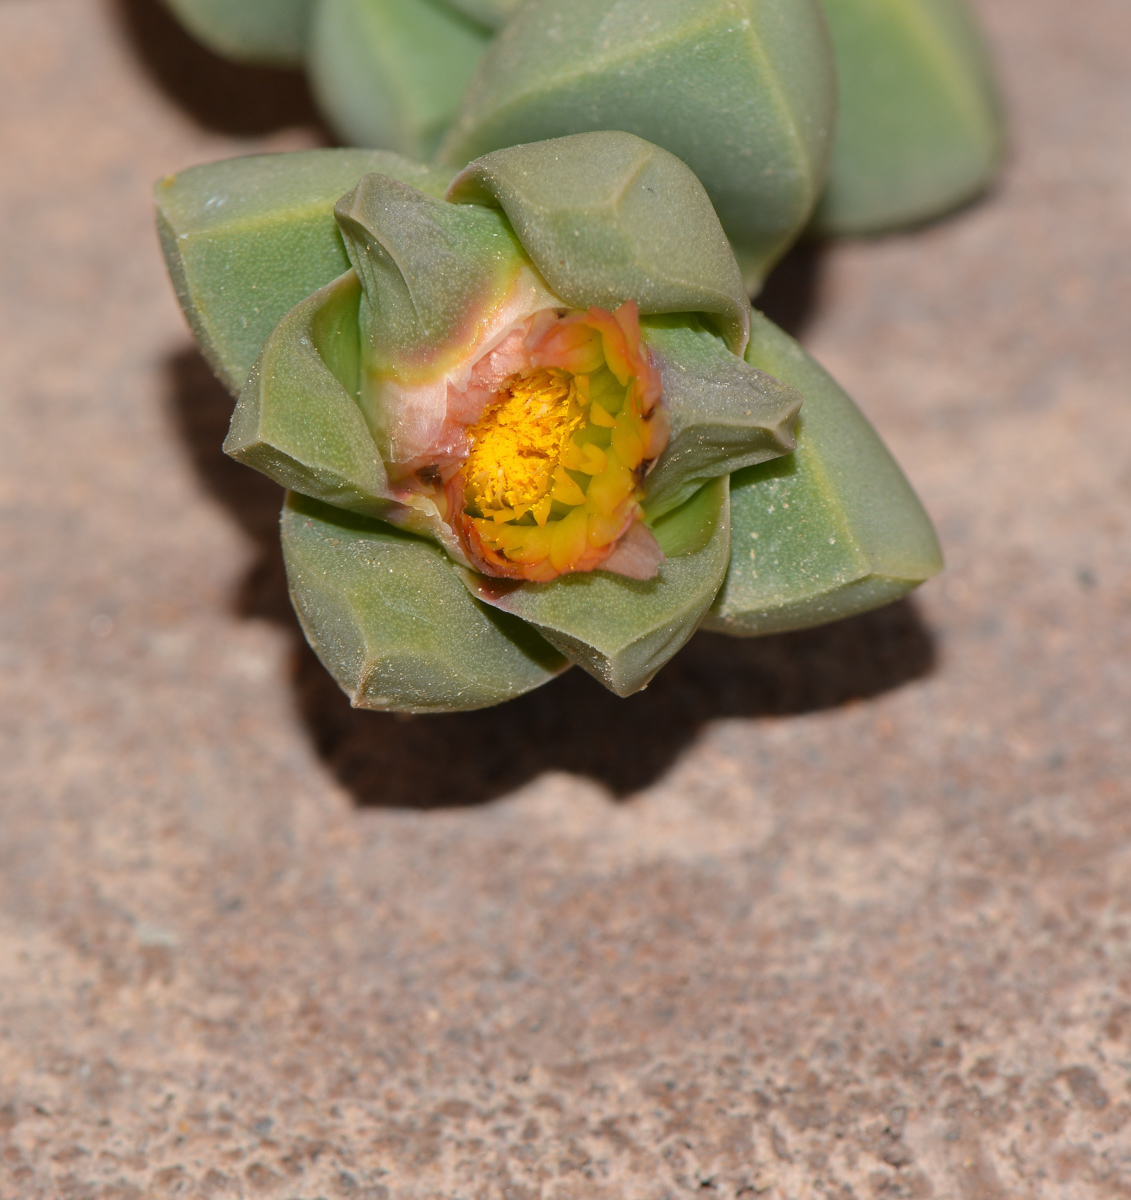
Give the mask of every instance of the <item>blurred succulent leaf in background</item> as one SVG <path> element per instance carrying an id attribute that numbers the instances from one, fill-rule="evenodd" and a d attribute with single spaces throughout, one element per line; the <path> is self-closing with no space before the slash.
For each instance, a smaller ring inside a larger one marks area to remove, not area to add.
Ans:
<path id="1" fill-rule="evenodd" d="M 168 6 L 187 29 L 201 42 L 216 53 L 238 61 L 280 67 L 301 65 L 305 57 L 311 13 L 315 0 L 165 0 Z"/>
<path id="2" fill-rule="evenodd" d="M 453 117 L 466 86 L 492 35 L 490 30 L 441 0 L 320 0 L 314 7 L 307 54 L 307 69 L 315 98 L 339 135 L 349 144 L 387 149 L 420 159 L 431 158 Z"/>
<path id="3" fill-rule="evenodd" d="M 837 125 L 827 186 L 816 214 L 815 229 L 824 234 L 868 234 L 932 218 L 976 196 L 991 182 L 1003 150 L 1003 124 L 987 51 L 966 0 L 823 0 L 834 47 L 837 70 Z"/>
<path id="4" fill-rule="evenodd" d="M 522 4 L 524 0 L 451 0 L 452 5 L 487 28 L 496 29 L 506 22 Z"/>
<path id="5" fill-rule="evenodd" d="M 454 178 L 381 152 L 321 151 L 238 160 L 193 169 L 157 184 L 158 220 L 177 293 L 216 370 L 239 395 L 225 450 L 288 488 L 281 533 L 292 598 L 310 643 L 357 705 L 415 711 L 476 708 L 519 695 L 575 663 L 622 696 L 642 688 L 703 622 L 739 636 L 821 622 L 880 604 L 914 587 L 941 566 L 933 531 L 910 487 L 856 407 L 795 343 L 750 308 L 738 266 L 702 186 L 678 158 L 627 133 L 592 133 L 511 148 L 481 157 Z M 751 569 L 756 541 L 770 556 Z"/>
<path id="6" fill-rule="evenodd" d="M 578 132 L 615 129 L 636 133 L 680 156 L 702 180 L 730 239 L 749 291 L 757 291 L 769 270 L 806 227 L 820 234 L 864 234 L 921 222 L 967 201 L 989 185 L 1001 157 L 1004 131 L 988 58 L 966 0 L 552 0 L 223 0 L 168 0 L 185 24 L 218 52 L 252 61 L 305 62 L 316 99 L 343 141 L 461 167 L 489 150 Z"/>

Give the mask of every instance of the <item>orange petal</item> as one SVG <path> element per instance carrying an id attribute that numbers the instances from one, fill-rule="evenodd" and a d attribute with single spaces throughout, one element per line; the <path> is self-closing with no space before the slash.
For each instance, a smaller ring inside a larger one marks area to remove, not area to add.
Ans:
<path id="1" fill-rule="evenodd" d="M 635 482 L 632 474 L 615 454 L 609 454 L 606 470 L 592 479 L 586 494 L 589 507 L 598 513 L 607 516 L 613 513 L 635 489 Z"/>
<path id="2" fill-rule="evenodd" d="M 583 449 L 572 438 L 564 447 L 559 460 L 562 466 L 570 470 L 582 471 L 587 461 Z"/>
<path id="3" fill-rule="evenodd" d="M 577 505 L 585 503 L 585 494 L 580 487 L 564 468 L 559 466 L 553 473 L 554 485 L 550 494 L 553 500 L 569 505 Z"/>
<path id="4" fill-rule="evenodd" d="M 544 561 L 551 557 L 553 530 L 549 527 L 542 529 L 535 527 L 523 527 L 523 536 L 514 549 L 508 552 L 508 557 L 515 562 L 522 564 L 536 564 Z"/>
<path id="5" fill-rule="evenodd" d="M 591 373 L 603 366 L 603 355 L 601 339 L 597 332 L 585 324 L 565 318 L 553 325 L 531 350 L 531 360 L 535 365 L 560 368 L 574 375 Z"/>
<path id="6" fill-rule="evenodd" d="M 579 469 L 588 475 L 596 475 L 602 473 L 607 467 L 607 453 L 599 447 L 591 443 L 585 443 L 581 448 L 586 463 Z"/>
<path id="7" fill-rule="evenodd" d="M 637 431 L 635 421 L 625 421 L 618 424 L 612 435 L 611 444 L 621 462 L 629 469 L 633 470 L 640 464 L 644 457 L 644 442 Z"/>
<path id="8" fill-rule="evenodd" d="M 552 496 L 548 494 L 534 505 L 532 511 L 538 526 L 543 528 L 546 524 L 552 507 Z"/>
<path id="9" fill-rule="evenodd" d="M 573 568 L 584 553 L 587 543 L 587 518 L 584 508 L 576 508 L 565 517 L 547 529 L 552 529 L 549 557 L 551 564 L 560 572 Z"/>
<path id="10" fill-rule="evenodd" d="M 644 444 L 644 454 L 646 459 L 653 460 L 657 458 L 667 446 L 670 436 L 670 421 L 667 411 L 661 407 L 655 407 L 648 418 L 643 423 L 642 431 Z"/>
<path id="11" fill-rule="evenodd" d="M 590 419 L 593 425 L 603 428 L 614 428 L 616 424 L 615 418 L 599 403 L 595 401 L 591 403 L 590 412 Z"/>
<path id="12" fill-rule="evenodd" d="M 609 515 L 591 513 L 589 518 L 588 539 L 591 545 L 605 548 L 622 536 L 628 526 L 632 524 L 638 513 L 638 507 L 635 500 L 630 497 Z"/>

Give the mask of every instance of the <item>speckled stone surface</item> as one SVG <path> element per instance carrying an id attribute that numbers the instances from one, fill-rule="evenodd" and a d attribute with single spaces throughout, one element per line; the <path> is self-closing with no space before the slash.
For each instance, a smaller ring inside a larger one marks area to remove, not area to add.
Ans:
<path id="1" fill-rule="evenodd" d="M 298 1200 L 677 1200 L 681 1196 L 1090 1200 L 1131 1195 L 1131 16 L 1124 0 L 983 0 L 1011 112 L 1012 160 L 990 199 L 927 232 L 795 255 L 766 301 L 853 392 L 905 465 L 937 521 L 951 566 L 910 602 L 825 630 L 742 644 L 700 635 L 642 696 L 618 703 L 582 676 L 488 714 L 410 720 L 351 712 L 296 636 L 274 541 L 276 489 L 219 454 L 229 404 L 198 358 L 164 279 L 147 196 L 155 177 L 220 155 L 313 144 L 321 137 L 295 79 L 223 67 L 191 46 L 147 0 L 1 0 L 0 37 L 0 1198 L 275 1197 Z"/>

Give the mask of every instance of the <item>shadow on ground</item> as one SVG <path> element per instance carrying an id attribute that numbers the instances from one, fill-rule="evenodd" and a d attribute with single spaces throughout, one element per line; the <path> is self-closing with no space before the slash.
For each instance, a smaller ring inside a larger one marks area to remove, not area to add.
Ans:
<path id="1" fill-rule="evenodd" d="M 173 355 L 168 365 L 172 417 L 204 485 L 252 539 L 259 555 L 240 586 L 235 605 L 240 615 L 273 620 L 289 630 L 295 645 L 293 675 L 298 709 L 320 756 L 360 805 L 423 808 L 478 804 L 515 789 L 548 769 L 590 776 L 618 796 L 627 796 L 660 778 L 709 720 L 807 713 L 883 693 L 930 672 L 936 659 L 933 641 L 910 600 L 823 628 L 747 641 L 699 633 L 642 694 L 621 701 L 576 668 L 529 696 L 481 712 L 410 718 L 354 710 L 306 645 L 289 604 L 278 536 L 278 515 L 282 493 L 276 484 L 221 454 L 233 402 L 195 350 Z"/>
<path id="2" fill-rule="evenodd" d="M 817 310 L 821 274 L 826 243 L 806 240 L 796 244 L 772 271 L 762 290 L 754 299 L 755 306 L 794 338 L 801 339 Z"/>
<path id="3" fill-rule="evenodd" d="M 184 30 L 159 0 L 114 0 L 120 20 L 133 50 L 159 89 L 205 128 L 232 136 L 261 136 L 286 128 L 306 126 L 316 130 L 329 145 L 333 140 L 320 119 L 301 71 L 235 64 L 211 52 Z"/>

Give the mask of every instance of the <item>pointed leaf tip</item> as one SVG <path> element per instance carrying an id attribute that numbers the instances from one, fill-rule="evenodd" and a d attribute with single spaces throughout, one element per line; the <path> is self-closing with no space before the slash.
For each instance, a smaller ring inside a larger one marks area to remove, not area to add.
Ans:
<path id="1" fill-rule="evenodd" d="M 569 665 L 530 625 L 473 600 L 459 578 L 455 567 L 438 546 L 377 521 L 359 517 L 292 493 L 287 498 L 281 518 L 282 543 L 291 597 L 308 641 L 355 706 L 390 711 L 425 712 L 465 711 L 496 705 L 543 685 Z"/>
<path id="2" fill-rule="evenodd" d="M 747 281 L 754 288 L 806 224 L 824 183 L 835 115 L 835 81 L 831 45 L 818 0 L 526 0 L 499 32 L 480 61 L 438 155 L 455 167 L 490 151 L 586 131 L 624 130 L 661 146 L 680 158 L 701 180 L 732 243 Z"/>
<path id="3" fill-rule="evenodd" d="M 591 305 L 612 309 L 631 298 L 643 314 L 699 312 L 712 316 L 731 349 L 741 356 L 749 337 L 750 305 L 738 265 L 706 192 L 691 170 L 674 155 L 631 134 L 597 131 L 507 148 L 482 156 L 459 173 L 448 188 L 447 197 L 458 203 L 497 205 L 504 211 L 520 241 L 552 289 L 570 306 L 583 309 Z"/>
<path id="4" fill-rule="evenodd" d="M 942 557 L 932 523 L 898 465 L 861 412 L 839 386 L 796 342 L 757 312 L 747 360 L 797 388 L 804 398 L 794 454 L 741 471 L 731 477 L 732 544 L 729 574 L 703 627 L 738 636 L 753 636 L 824 624 L 894 601 L 942 569 Z"/>
<path id="5" fill-rule="evenodd" d="M 288 310 L 343 273 L 350 266 L 334 216 L 334 203 L 367 172 L 379 172 L 405 181 L 434 195 L 441 195 L 453 172 L 417 164 L 389 152 L 351 149 L 322 149 L 228 159 L 191 168 L 157 183 L 155 194 L 159 232 L 167 266 L 180 304 L 209 364 L 233 394 L 238 395 L 268 335 Z"/>
<path id="6" fill-rule="evenodd" d="M 517 586 L 464 571 L 463 576 L 471 593 L 491 606 L 525 620 L 568 658 L 616 694 L 624 697 L 642 689 L 694 633 L 723 582 L 729 557 L 730 534 L 727 480 L 725 476 L 710 482 L 680 508 L 656 522 L 653 532 L 665 557 L 655 578 L 639 581 L 596 571 L 565 576 L 547 584 L 524 583 Z"/>
<path id="7" fill-rule="evenodd" d="M 721 341 L 692 318 L 650 318 L 644 322 L 644 338 L 659 369 L 671 430 L 668 446 L 644 481 L 646 511 L 653 520 L 683 503 L 708 480 L 790 453 L 795 445 L 793 431 L 802 402 L 802 394 L 731 353 Z"/>

